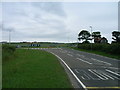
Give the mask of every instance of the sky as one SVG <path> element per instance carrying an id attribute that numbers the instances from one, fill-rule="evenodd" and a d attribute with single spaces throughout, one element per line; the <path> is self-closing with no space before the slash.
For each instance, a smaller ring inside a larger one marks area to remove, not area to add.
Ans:
<path id="1" fill-rule="evenodd" d="M 5 3 L 0 3 L 0 7 L 2 7 L 2 16 L 0 14 L 0 27 L 2 30 L 2 41 L 9 41 L 9 31 L 11 31 L 11 41 L 13 42 L 26 41 L 30 41 L 49 42 L 68 42 L 72 43 L 73 42 L 77 42 L 78 34 L 82 29 L 87 29 L 90 33 L 91 31 L 89 26 L 92 26 L 92 31 L 100 31 L 102 36 L 102 37 L 106 37 L 108 39 L 109 43 L 112 41 L 112 31 L 117 30 L 118 30 L 118 3 L 116 2 L 3 2 Z"/>

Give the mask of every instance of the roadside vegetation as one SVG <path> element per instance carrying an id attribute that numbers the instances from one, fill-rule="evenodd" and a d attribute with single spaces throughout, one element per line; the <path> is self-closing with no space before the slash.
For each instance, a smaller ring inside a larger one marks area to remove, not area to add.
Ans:
<path id="1" fill-rule="evenodd" d="M 15 51 L 12 49 L 14 51 L 14 56 L 12 57 L 10 57 L 11 53 L 13 53 L 12 51 L 7 50 L 9 54 L 5 54 L 6 52 L 7 51 L 3 50 L 4 58 L 3 60 L 7 61 L 4 63 L 3 62 L 2 83 L 3 88 L 72 88 L 72 86 L 68 78 L 66 73 L 65 73 L 63 68 L 60 64 L 57 58 L 53 55 L 47 52 L 38 50 L 24 49 L 16 49 Z M 7 58 L 5 57 L 6 55 L 7 57 Z M 5 46 L 4 48 L 6 49 Z M 5 60 L 8 59 L 10 60 Z"/>
<path id="2" fill-rule="evenodd" d="M 111 42 L 111 44 L 109 44 L 107 38 L 103 37 L 102 38 L 100 32 L 92 32 L 92 34 L 90 34 L 90 32 L 86 30 L 82 30 L 78 35 L 78 40 L 81 41 L 82 41 L 82 43 L 78 43 L 77 45 L 78 46 L 73 49 L 75 49 L 84 51 L 97 54 L 105 56 L 114 58 L 119 59 L 120 59 L 120 32 L 118 31 L 113 31 L 112 34 L 113 37 L 112 38 L 114 41 Z M 94 43 L 90 43 L 89 40 L 92 41 L 90 40 L 94 40 Z"/>
<path id="3" fill-rule="evenodd" d="M 80 45 L 81 47 L 79 48 L 78 47 L 73 47 L 73 49 L 75 49 L 75 50 L 84 51 L 84 52 L 88 52 L 88 53 L 94 53 L 94 54 L 102 55 L 102 56 L 106 56 L 111 58 L 120 59 L 120 55 L 119 55 L 119 52 L 120 52 L 120 46 L 119 46 L 119 51 L 117 47 L 114 47 L 114 48 L 110 48 L 111 46 L 108 47 L 107 46 L 106 47 L 103 45 L 103 46 L 102 45 L 101 46 L 98 46 L 98 45 L 92 45 L 92 49 L 91 49 L 91 45 L 90 44 L 86 44 L 87 45 L 83 44 L 83 45 Z M 107 49 L 105 50 L 105 48 L 109 48 L 109 49 Z M 112 51 L 112 49 L 114 50 Z M 115 51 L 114 53 L 113 51 Z M 102 47 L 104 47 L 102 48 Z M 97 48 L 97 49 L 96 48 Z"/>
<path id="4" fill-rule="evenodd" d="M 16 47 L 8 44 L 3 44 L 2 47 L 2 61 L 3 63 L 11 59 L 12 59 L 13 56 L 14 58 L 14 53 L 16 49 Z"/>

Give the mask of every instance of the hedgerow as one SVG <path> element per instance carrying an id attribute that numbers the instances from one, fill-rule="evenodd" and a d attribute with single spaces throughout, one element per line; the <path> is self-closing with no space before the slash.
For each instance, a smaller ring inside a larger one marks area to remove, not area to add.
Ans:
<path id="1" fill-rule="evenodd" d="M 3 62 L 7 60 L 9 60 L 9 58 L 13 55 L 16 48 L 17 47 L 6 44 L 3 44 L 2 47 L 2 60 Z"/>
<path id="2" fill-rule="evenodd" d="M 99 51 L 106 52 L 106 53 L 119 55 L 120 53 L 120 44 L 119 43 L 117 44 L 118 43 L 108 44 L 95 44 L 91 43 L 93 44 L 78 44 L 78 48 L 87 50 L 91 50 L 91 49 L 95 51 Z M 91 45 L 92 45 L 92 46 L 91 47 Z"/>

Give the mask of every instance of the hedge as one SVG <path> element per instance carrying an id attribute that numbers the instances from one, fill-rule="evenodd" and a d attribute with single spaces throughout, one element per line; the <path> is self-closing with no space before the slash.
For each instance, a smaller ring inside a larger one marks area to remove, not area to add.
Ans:
<path id="1" fill-rule="evenodd" d="M 16 48 L 17 47 L 13 46 L 7 44 L 3 44 L 2 47 L 2 61 L 10 60 L 8 59 L 13 55 Z"/>
<path id="2" fill-rule="evenodd" d="M 96 51 L 100 51 L 112 54 L 115 54 L 119 55 L 120 53 L 120 44 L 115 43 L 111 44 L 93 44 L 92 42 L 92 50 Z M 91 50 L 91 44 L 78 44 L 78 48 L 87 50 Z"/>

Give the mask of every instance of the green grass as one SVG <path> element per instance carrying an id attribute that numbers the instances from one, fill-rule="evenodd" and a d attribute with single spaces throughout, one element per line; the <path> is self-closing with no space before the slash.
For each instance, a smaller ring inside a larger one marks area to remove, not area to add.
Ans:
<path id="1" fill-rule="evenodd" d="M 120 59 L 120 55 L 116 55 L 110 54 L 104 52 L 91 50 L 86 50 L 77 48 L 73 48 L 73 49 L 86 52 L 91 53 L 92 53 L 104 56 L 116 59 Z"/>
<path id="2" fill-rule="evenodd" d="M 15 52 L 15 57 L 10 60 L 7 61 L 3 63 L 3 73 L 2 80 L 3 88 L 73 88 L 63 68 L 60 64 L 57 58 L 53 55 L 47 52 L 38 50 L 33 50 L 17 49 Z"/>

